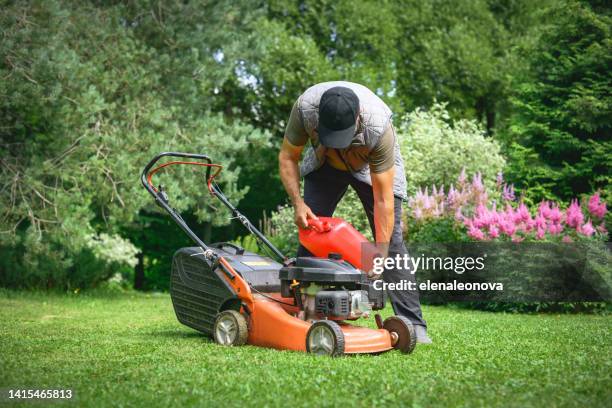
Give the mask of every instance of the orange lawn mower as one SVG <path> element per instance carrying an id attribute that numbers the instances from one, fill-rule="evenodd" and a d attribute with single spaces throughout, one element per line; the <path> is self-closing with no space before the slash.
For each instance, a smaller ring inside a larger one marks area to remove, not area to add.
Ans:
<path id="1" fill-rule="evenodd" d="M 374 289 L 372 282 L 361 269 L 361 249 L 367 240 L 349 224 L 339 218 L 321 217 L 317 220 L 310 220 L 310 229 L 299 230 L 300 242 L 315 256 L 291 258 L 285 256 L 243 215 L 230 203 L 214 180 L 223 168 L 204 154 L 165 152 L 154 157 L 143 170 L 141 181 L 145 188 L 197 246 L 178 249 L 173 257 L 170 292 L 174 310 L 179 322 L 212 337 L 219 345 L 236 346 L 247 344 L 284 350 L 294 350 L 332 356 L 348 354 L 376 354 L 396 349 L 408 354 L 415 349 L 416 339 L 412 322 L 401 316 L 391 316 L 383 322 L 379 314 L 375 315 L 377 330 L 347 323 L 363 318 L 384 307 L 383 292 Z M 279 260 L 252 253 L 233 243 L 221 242 L 208 245 L 199 238 L 170 204 L 169 198 L 162 186 L 154 187 L 152 176 L 162 169 L 176 165 L 205 166 L 208 191 L 218 198 L 256 239 Z M 171 161 L 155 166 L 159 160 L 166 157 L 180 160 Z"/>

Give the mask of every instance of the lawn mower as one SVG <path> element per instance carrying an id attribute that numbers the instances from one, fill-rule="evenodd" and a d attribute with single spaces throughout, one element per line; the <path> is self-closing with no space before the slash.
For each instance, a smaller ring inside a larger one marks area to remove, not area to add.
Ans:
<path id="1" fill-rule="evenodd" d="M 379 314 L 375 314 L 377 329 L 356 326 L 347 322 L 367 317 L 374 311 L 384 308 L 384 292 L 374 290 L 372 282 L 360 268 L 360 246 L 366 239 L 349 224 L 339 218 L 325 217 L 309 221 L 311 227 L 300 231 L 300 240 L 315 256 L 288 258 L 230 203 L 215 180 L 223 167 L 202 154 L 166 152 L 155 156 L 144 168 L 141 178 L 144 187 L 197 246 L 178 249 L 172 259 L 170 295 L 177 318 L 183 324 L 212 337 L 217 344 L 228 346 L 237 346 L 247 344 L 284 350 L 304 351 L 316 354 L 335 356 L 347 354 L 380 353 L 395 349 L 409 354 L 415 347 L 416 339 L 412 322 L 401 316 L 392 316 L 383 321 Z M 236 244 L 227 242 L 205 244 L 170 204 L 170 199 L 162 185 L 155 187 L 152 178 L 159 170 L 176 165 L 203 166 L 206 170 L 206 182 L 209 193 L 220 200 L 232 214 L 277 260 L 248 251 Z M 154 167 L 162 157 L 174 159 Z"/>

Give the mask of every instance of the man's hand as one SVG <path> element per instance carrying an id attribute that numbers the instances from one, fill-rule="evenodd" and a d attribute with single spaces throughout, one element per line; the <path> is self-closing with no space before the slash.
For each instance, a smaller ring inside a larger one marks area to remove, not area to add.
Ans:
<path id="1" fill-rule="evenodd" d="M 306 204 L 302 200 L 294 206 L 295 224 L 300 228 L 308 228 L 308 219 L 317 219 L 317 217 Z"/>

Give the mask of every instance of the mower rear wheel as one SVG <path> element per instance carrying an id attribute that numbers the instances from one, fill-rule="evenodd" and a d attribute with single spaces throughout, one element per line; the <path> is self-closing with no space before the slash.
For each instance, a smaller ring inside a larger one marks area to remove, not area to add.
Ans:
<path id="1" fill-rule="evenodd" d="M 391 316 L 383 321 L 383 328 L 390 332 L 393 338 L 395 339 L 394 348 L 399 350 L 404 353 L 411 353 L 414 349 L 416 345 L 416 333 L 413 324 L 406 318 L 402 316 Z"/>
<path id="2" fill-rule="evenodd" d="M 217 314 L 213 328 L 213 336 L 216 343 L 227 346 L 238 346 L 243 345 L 246 343 L 248 336 L 248 327 L 247 322 L 244 316 L 235 310 L 226 310 Z"/>
<path id="3" fill-rule="evenodd" d="M 325 355 L 335 357 L 340 356 L 344 354 L 344 348 L 345 344 L 344 335 L 339 325 L 333 321 L 325 320 L 321 320 L 313 323 L 308 331 L 306 338 L 306 346 L 307 352 L 320 355 Z"/>

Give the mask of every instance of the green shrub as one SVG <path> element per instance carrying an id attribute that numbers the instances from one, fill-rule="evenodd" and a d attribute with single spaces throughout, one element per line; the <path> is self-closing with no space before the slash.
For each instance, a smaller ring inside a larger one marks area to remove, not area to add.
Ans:
<path id="1" fill-rule="evenodd" d="M 446 217 L 433 219 L 427 222 L 417 222 L 413 217 L 406 217 L 408 226 L 405 235 L 406 243 L 449 243 L 466 241 L 467 237 L 463 228 L 453 217 Z"/>
<path id="2" fill-rule="evenodd" d="M 485 132 L 475 121 L 463 119 L 452 121 L 444 103 L 435 103 L 428 111 L 417 109 L 401 118 L 397 130 L 402 155 L 404 162 L 409 194 L 413 194 L 421 187 L 436 185 L 451 185 L 463 169 L 469 174 L 481 173 L 484 181 L 490 185 L 506 163 L 500 152 L 500 147 L 496 141 L 486 136 Z"/>
<path id="3" fill-rule="evenodd" d="M 81 248 L 68 252 L 65 247 L 55 244 L 57 238 L 51 239 L 43 243 L 31 234 L 27 234 L 16 245 L 3 247 L 2 251 L 3 255 L 0 259 L 0 269 L 3 273 L 0 281 L 2 285 L 10 287 L 75 289 L 93 287 L 111 278 L 126 280 L 131 280 L 136 260 L 135 256 L 138 250 L 128 241 L 117 235 L 110 235 L 104 233 L 97 235 L 89 235 Z"/>

